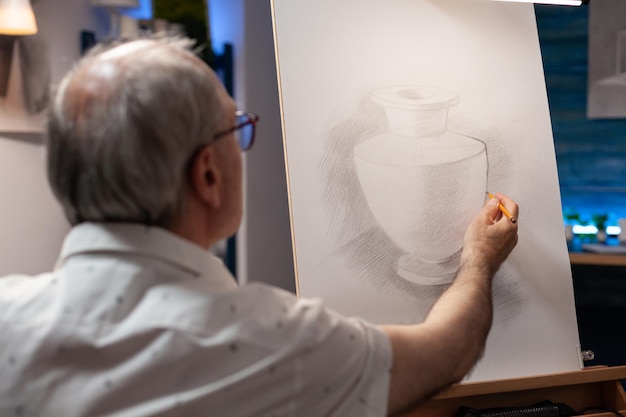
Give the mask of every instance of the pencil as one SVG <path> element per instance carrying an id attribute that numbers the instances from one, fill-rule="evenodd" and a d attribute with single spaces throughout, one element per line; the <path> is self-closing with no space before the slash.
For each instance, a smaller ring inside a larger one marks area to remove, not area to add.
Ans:
<path id="1" fill-rule="evenodd" d="M 499 209 L 512 223 L 516 223 L 517 221 L 517 219 L 511 215 L 511 214 L 499 201 L 498 205 Z M 487 192 L 488 197 L 491 199 L 496 198 L 494 195 L 489 192 Z"/>

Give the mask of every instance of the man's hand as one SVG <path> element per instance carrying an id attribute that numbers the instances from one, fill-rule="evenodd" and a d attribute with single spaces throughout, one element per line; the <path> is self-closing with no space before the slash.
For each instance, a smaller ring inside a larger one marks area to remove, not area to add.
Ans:
<path id="1" fill-rule="evenodd" d="M 472 221 L 465 234 L 463 251 L 461 263 L 463 267 L 472 267 L 487 268 L 488 274 L 493 275 L 508 256 L 517 243 L 517 224 L 510 221 L 500 210 L 498 205 L 502 204 L 517 220 L 519 212 L 519 206 L 504 194 L 496 194 L 495 198 L 486 202 L 482 210 Z"/>

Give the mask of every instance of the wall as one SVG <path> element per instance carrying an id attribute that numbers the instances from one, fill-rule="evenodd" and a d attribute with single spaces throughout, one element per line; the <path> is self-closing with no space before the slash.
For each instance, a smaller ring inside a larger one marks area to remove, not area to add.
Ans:
<path id="1" fill-rule="evenodd" d="M 289 220 L 288 202 L 275 63 L 270 0 L 210 0 L 211 33 L 214 49 L 219 50 L 224 42 L 233 43 L 235 56 L 235 98 L 240 108 L 259 114 L 260 118 L 254 147 L 245 156 L 245 210 L 244 221 L 237 236 L 237 268 L 239 282 L 260 281 L 275 285 L 291 291 L 295 291 L 294 271 Z"/>
<path id="2" fill-rule="evenodd" d="M 0 276 L 12 273 L 35 274 L 50 270 L 53 266 L 58 255 L 63 238 L 70 228 L 63 216 L 61 210 L 52 195 L 45 176 L 45 151 L 42 143 L 42 133 L 36 134 L 20 135 L 3 132 L 0 125 L 0 229 Z M 34 6 L 40 28 L 47 38 L 51 60 L 51 74 L 53 82 L 58 81 L 80 55 L 80 30 L 87 28 L 94 29 L 98 35 L 107 30 L 105 16 L 100 12 L 91 9 L 84 0 L 59 0 L 55 2 L 39 1 Z M 43 126 L 37 125 L 32 129 L 42 131 Z M 0 112 L 5 104 L 0 98 Z"/>
<path id="3" fill-rule="evenodd" d="M 614 218 L 626 216 L 626 120 L 590 120 L 586 115 L 588 64 L 589 6 L 571 7 L 535 5 L 553 128 L 563 206 L 568 211 L 570 207 L 580 212 L 583 218 L 590 219 L 593 213 L 611 212 Z"/>
<path id="4" fill-rule="evenodd" d="M 12 273 L 20 273 L 35 274 L 50 270 L 54 263 L 59 251 L 62 239 L 68 229 L 68 225 L 50 191 L 45 176 L 43 147 L 37 144 L 0 138 L 0 191 L 3 197 L 0 207 L 0 276 Z"/>

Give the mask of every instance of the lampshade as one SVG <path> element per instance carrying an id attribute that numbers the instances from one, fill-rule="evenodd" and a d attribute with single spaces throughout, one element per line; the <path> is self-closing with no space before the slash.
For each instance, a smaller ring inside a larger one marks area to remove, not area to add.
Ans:
<path id="1" fill-rule="evenodd" d="M 91 0 L 91 5 L 99 7 L 116 7 L 131 8 L 135 8 L 139 7 L 139 0 Z"/>
<path id="2" fill-rule="evenodd" d="M 29 0 L 0 0 L 0 34 L 11 35 L 31 35 L 37 33 L 37 25 L 33 10 L 30 4 Z"/>

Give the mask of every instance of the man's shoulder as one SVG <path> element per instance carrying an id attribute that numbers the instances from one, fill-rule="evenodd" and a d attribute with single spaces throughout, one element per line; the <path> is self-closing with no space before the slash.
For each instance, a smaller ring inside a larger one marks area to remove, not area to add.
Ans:
<path id="1" fill-rule="evenodd" d="M 293 293 L 278 287 L 262 283 L 255 282 L 243 285 L 228 295 L 229 299 L 239 301 L 244 306 L 248 308 L 250 312 L 257 310 L 279 311 L 284 312 L 297 310 L 301 309 L 308 310 L 313 308 L 320 309 L 324 308 L 323 302 L 317 298 L 302 298 Z"/>
<path id="2" fill-rule="evenodd" d="M 23 292 L 24 291 L 37 291 L 46 288 L 50 283 L 55 281 L 56 279 L 55 273 L 51 272 L 36 275 L 16 274 L 12 274 L 0 277 L 0 297 L 8 296 L 10 292 L 15 291 Z"/>
<path id="3" fill-rule="evenodd" d="M 0 311 L 2 311 L 2 320 L 8 320 L 17 318 L 20 316 L 27 315 L 37 310 L 41 311 L 48 304 L 46 300 L 50 298 L 50 292 L 55 290 L 54 289 L 57 278 L 54 273 L 45 273 L 33 276 L 22 274 L 14 274 L 0 277 Z"/>

